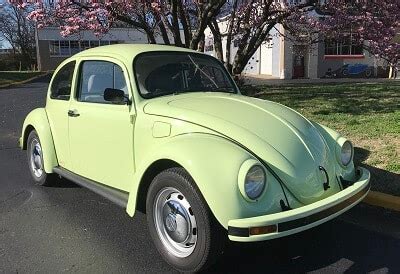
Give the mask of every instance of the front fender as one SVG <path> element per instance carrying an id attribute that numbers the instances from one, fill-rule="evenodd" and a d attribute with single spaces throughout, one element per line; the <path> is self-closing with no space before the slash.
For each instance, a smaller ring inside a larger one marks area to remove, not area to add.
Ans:
<path id="1" fill-rule="evenodd" d="M 37 108 L 30 112 L 25 119 L 23 124 L 21 137 L 19 141 L 20 146 L 23 150 L 27 149 L 27 139 L 29 134 L 32 129 L 36 130 L 39 137 L 42 148 L 44 164 L 44 168 L 46 173 L 52 173 L 53 167 L 58 166 L 58 162 L 54 145 L 51 131 L 46 112 L 44 108 Z"/>
<path id="2" fill-rule="evenodd" d="M 279 205 L 279 199 L 284 199 L 284 195 L 279 185 L 272 176 L 268 176 L 269 183 L 267 188 L 261 198 L 256 202 L 247 201 L 241 194 L 238 183 L 238 177 L 239 169 L 246 160 L 255 158 L 250 153 L 230 141 L 216 135 L 199 133 L 190 133 L 173 137 L 166 142 L 155 147 L 141 163 L 138 167 L 135 182 L 140 182 L 143 175 L 149 166 L 156 161 L 162 159 L 166 159 L 174 161 L 183 167 L 191 175 L 213 214 L 220 223 L 226 228 L 230 219 L 254 216 L 282 211 Z M 132 217 L 136 208 L 136 200 L 140 183 L 135 183 L 130 192 L 127 208 L 127 213 Z"/>

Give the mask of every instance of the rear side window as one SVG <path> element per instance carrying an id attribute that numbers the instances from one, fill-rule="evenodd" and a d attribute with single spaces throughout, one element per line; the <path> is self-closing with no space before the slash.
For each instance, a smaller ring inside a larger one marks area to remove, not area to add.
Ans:
<path id="1" fill-rule="evenodd" d="M 111 103 L 104 100 L 104 93 L 105 89 L 110 88 L 119 89 L 124 91 L 126 95 L 128 95 L 128 91 L 126 82 L 121 67 L 113 63 L 105 61 L 86 61 L 81 65 L 79 91 L 77 99 L 82 102 L 105 103 Z"/>
<path id="2" fill-rule="evenodd" d="M 57 73 L 54 78 L 52 83 L 51 90 L 50 98 L 54 99 L 63 100 L 69 100 L 71 92 L 72 83 L 72 79 L 74 71 L 75 65 L 75 61 L 68 63 L 61 68 Z"/>

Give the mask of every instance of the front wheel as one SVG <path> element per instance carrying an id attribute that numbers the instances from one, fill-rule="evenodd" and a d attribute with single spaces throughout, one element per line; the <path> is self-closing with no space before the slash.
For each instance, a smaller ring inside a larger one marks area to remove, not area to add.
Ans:
<path id="1" fill-rule="evenodd" d="M 155 244 L 157 249 L 164 259 L 172 266 L 179 271 L 194 272 L 202 270 L 208 267 L 222 254 L 223 248 L 226 238 L 226 234 L 224 230 L 215 219 L 197 188 L 191 176 L 182 168 L 171 168 L 162 172 L 155 177 L 150 186 L 147 196 L 146 206 L 147 220 L 151 236 Z"/>
<path id="2" fill-rule="evenodd" d="M 44 186 L 48 186 L 52 184 L 56 181 L 57 177 L 55 174 L 50 174 L 46 173 L 44 169 L 43 152 L 40 140 L 38 135 L 36 131 L 32 130 L 29 135 L 27 141 L 27 158 L 32 180 L 37 184 Z"/>

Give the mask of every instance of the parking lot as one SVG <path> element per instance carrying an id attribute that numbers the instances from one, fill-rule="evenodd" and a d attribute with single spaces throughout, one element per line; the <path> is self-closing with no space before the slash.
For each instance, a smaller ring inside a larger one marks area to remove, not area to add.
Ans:
<path id="1" fill-rule="evenodd" d="M 44 78 L 32 83 L 7 89 L 0 89 L 0 273 L 55 273 L 68 271 L 90 273 L 140 273 L 175 272 L 162 259 L 157 252 L 149 236 L 144 215 L 139 212 L 132 219 L 120 208 L 85 189 L 63 179 L 57 187 L 38 187 L 30 182 L 25 153 L 18 148 L 17 143 L 24 117 L 33 108 L 44 106 L 48 79 Z M 308 231 L 282 239 L 252 244 L 229 243 L 225 254 L 210 271 L 222 273 L 244 272 L 295 273 L 307 272 L 330 273 L 336 272 L 359 273 L 370 272 L 377 273 L 400 272 L 399 252 L 400 248 L 400 214 L 364 205 L 359 205 L 341 217 Z"/>

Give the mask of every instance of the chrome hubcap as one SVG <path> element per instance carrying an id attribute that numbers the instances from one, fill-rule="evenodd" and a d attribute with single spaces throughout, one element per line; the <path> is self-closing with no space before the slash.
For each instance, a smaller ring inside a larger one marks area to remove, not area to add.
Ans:
<path id="1" fill-rule="evenodd" d="M 33 139 L 31 144 L 30 159 L 30 164 L 34 175 L 39 178 L 40 177 L 41 177 L 43 173 L 43 169 L 42 154 L 41 146 L 37 139 Z"/>
<path id="2" fill-rule="evenodd" d="M 197 229 L 196 220 L 190 205 L 181 192 L 174 188 L 168 187 L 161 190 L 157 195 L 154 205 L 154 216 L 157 232 L 164 246 L 173 254 L 178 257 L 188 257 L 193 251 L 197 241 Z"/>

